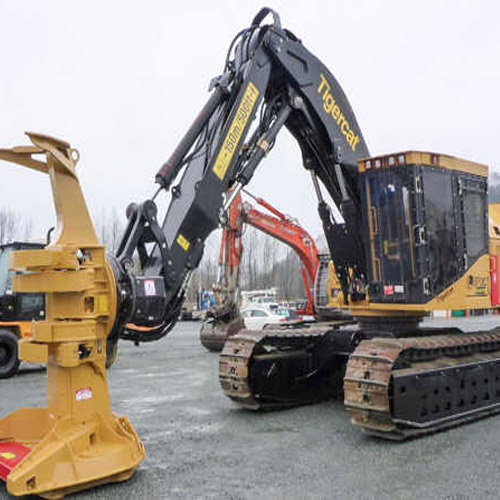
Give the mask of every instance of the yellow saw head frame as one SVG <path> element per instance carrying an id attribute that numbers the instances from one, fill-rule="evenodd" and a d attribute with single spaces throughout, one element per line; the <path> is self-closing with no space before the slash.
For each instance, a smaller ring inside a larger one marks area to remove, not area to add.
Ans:
<path id="1" fill-rule="evenodd" d="M 45 135 L 27 133 L 33 145 L 0 150 L 0 159 L 19 164 L 50 175 L 57 218 L 56 232 L 51 245 L 45 249 L 12 252 L 10 268 L 24 272 L 13 277 L 14 292 L 46 293 L 46 320 L 34 322 L 32 337 L 20 340 L 19 355 L 23 361 L 47 364 L 47 409 L 21 409 L 0 420 L 0 477 L 6 480 L 8 491 L 14 495 L 38 495 L 48 498 L 59 498 L 65 494 L 109 482 L 122 481 L 130 477 L 144 457 L 144 448 L 126 417 L 117 417 L 111 412 L 106 376 L 106 340 L 112 329 L 117 309 L 116 285 L 111 267 L 105 258 L 105 248 L 98 241 L 76 173 L 78 152 L 65 142 Z"/>

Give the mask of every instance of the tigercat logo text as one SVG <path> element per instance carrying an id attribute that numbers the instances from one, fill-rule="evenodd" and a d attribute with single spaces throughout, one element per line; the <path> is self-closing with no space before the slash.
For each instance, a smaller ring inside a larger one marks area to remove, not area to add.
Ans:
<path id="1" fill-rule="evenodd" d="M 441 295 L 437 297 L 437 301 L 440 302 L 442 302 L 446 300 L 452 294 L 454 290 L 453 285 L 452 287 L 444 291 Z"/>
<path id="2" fill-rule="evenodd" d="M 320 74 L 321 81 L 317 91 L 322 96 L 323 104 L 323 108 L 327 114 L 329 114 L 339 127 L 341 132 L 344 136 L 352 151 L 354 152 L 361 138 L 354 131 L 334 98 L 330 92 L 331 86 L 323 74 Z"/>

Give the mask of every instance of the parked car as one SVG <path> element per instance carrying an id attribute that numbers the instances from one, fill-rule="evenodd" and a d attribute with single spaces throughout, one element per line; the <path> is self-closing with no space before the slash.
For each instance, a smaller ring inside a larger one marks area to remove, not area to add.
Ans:
<path id="1" fill-rule="evenodd" d="M 298 324 L 303 322 L 302 317 L 298 315 L 294 309 L 279 307 L 273 310 L 263 306 L 253 303 L 249 303 L 241 310 L 241 314 L 244 320 L 246 328 L 252 330 L 260 330 L 273 325 L 291 325 Z"/>
<path id="2" fill-rule="evenodd" d="M 257 304 L 250 303 L 242 309 L 241 314 L 245 323 L 245 327 L 250 330 L 261 330 L 271 325 L 284 324 L 289 320 L 285 317 Z"/>

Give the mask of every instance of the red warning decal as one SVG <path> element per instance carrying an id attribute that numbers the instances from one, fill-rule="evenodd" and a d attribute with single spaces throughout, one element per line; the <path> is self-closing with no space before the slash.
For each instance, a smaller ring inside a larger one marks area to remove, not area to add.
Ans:
<path id="1" fill-rule="evenodd" d="M 90 388 L 83 388 L 76 391 L 76 401 L 80 401 L 87 400 L 92 398 L 92 389 Z"/>

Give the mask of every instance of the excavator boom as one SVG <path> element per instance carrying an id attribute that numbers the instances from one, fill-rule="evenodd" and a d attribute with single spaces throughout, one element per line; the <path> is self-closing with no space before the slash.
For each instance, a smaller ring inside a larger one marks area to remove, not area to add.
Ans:
<path id="1" fill-rule="evenodd" d="M 301 149 L 305 168 L 310 171 L 319 200 L 319 209 L 328 243 L 346 300 L 356 284 L 365 283 L 367 274 L 362 229 L 362 203 L 359 190 L 357 161 L 369 154 L 354 114 L 344 93 L 331 73 L 293 34 L 282 28 L 278 15 L 269 9 L 262 9 L 249 28 L 241 32 L 230 49 L 222 74 L 211 82 L 212 95 L 171 156 L 158 172 L 156 180 L 162 191 L 170 190 L 172 199 L 163 222 L 158 223 L 156 206 L 153 200 L 129 206 L 127 229 L 118 251 L 115 265 L 119 282 L 129 282 L 128 274 L 133 265 L 132 255 L 137 251 L 140 259 L 141 272 L 134 285 L 141 307 L 137 303 L 131 315 L 131 323 L 149 330 L 127 329 L 121 337 L 135 341 L 155 340 L 169 332 L 177 320 L 191 274 L 201 260 L 205 239 L 225 218 L 233 197 L 250 181 L 257 167 L 273 146 L 280 130 L 285 127 L 294 135 Z M 344 220 L 336 223 L 321 193 L 320 180 L 342 213 Z M 154 294 L 146 295 L 145 283 L 154 283 Z M 272 25 L 260 25 L 268 14 L 272 15 Z M 154 297 L 155 309 L 148 308 L 146 302 L 152 303 Z M 148 251 L 147 243 L 155 243 L 153 250 Z M 232 195 L 225 197 L 230 186 Z"/>
<path id="2" fill-rule="evenodd" d="M 294 250 L 300 259 L 303 267 L 301 270 L 307 301 L 305 308 L 299 314 L 314 315 L 314 304 L 311 289 L 315 281 L 318 267 L 318 252 L 313 239 L 300 225 L 261 198 L 253 197 L 258 204 L 264 207 L 274 215 L 269 215 L 255 208 L 251 203 L 242 201 L 241 195 L 237 194 L 229 208 L 228 225 L 223 228 L 219 261 L 220 277 L 214 290 L 218 301 L 217 305 L 209 311 L 209 319 L 203 325 L 200 331 L 200 339 L 202 344 L 211 351 L 221 351 L 228 337 L 234 335 L 244 327 L 244 323 L 239 313 L 239 282 L 241 258 L 243 249 L 241 239 L 244 224 L 249 225 L 282 242 Z"/>

